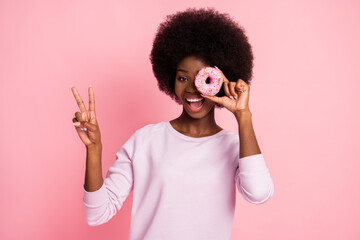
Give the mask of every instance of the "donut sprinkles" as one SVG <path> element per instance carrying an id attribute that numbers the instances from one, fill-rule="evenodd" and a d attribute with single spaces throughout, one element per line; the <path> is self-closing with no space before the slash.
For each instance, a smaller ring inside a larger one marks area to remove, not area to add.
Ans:
<path id="1" fill-rule="evenodd" d="M 198 90 L 204 95 L 209 96 L 213 96 L 217 94 L 219 92 L 222 85 L 223 81 L 222 75 L 220 71 L 214 68 L 210 67 L 205 67 L 207 68 L 202 68 L 196 76 L 195 79 L 195 85 Z M 209 79 L 209 83 L 206 82 L 207 79 Z"/>

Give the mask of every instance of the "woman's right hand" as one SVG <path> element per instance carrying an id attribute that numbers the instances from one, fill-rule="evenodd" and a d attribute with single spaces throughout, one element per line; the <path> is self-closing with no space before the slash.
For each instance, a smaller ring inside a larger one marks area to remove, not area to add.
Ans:
<path id="1" fill-rule="evenodd" d="M 90 147 L 101 147 L 101 136 L 99 127 L 96 118 L 95 109 L 95 105 L 94 92 L 92 86 L 89 86 L 88 90 L 89 96 L 89 109 L 87 110 L 84 103 L 74 85 L 71 89 L 81 112 L 75 112 L 75 117 L 72 119 L 77 132 L 80 138 L 87 148 Z"/>

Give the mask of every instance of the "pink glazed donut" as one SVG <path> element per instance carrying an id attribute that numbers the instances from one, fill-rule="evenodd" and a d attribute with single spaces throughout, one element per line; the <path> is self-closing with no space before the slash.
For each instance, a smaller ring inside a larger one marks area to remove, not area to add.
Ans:
<path id="1" fill-rule="evenodd" d="M 195 85 L 198 90 L 204 95 L 209 96 L 213 96 L 217 94 L 219 92 L 223 82 L 223 80 L 221 72 L 215 68 L 209 67 L 205 67 L 207 68 L 202 68 L 196 76 L 195 79 Z M 206 82 L 207 79 L 209 79 L 209 83 Z"/>

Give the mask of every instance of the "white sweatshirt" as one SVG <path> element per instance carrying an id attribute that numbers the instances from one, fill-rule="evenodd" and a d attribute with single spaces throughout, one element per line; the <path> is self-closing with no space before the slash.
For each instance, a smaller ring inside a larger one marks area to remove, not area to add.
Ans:
<path id="1" fill-rule="evenodd" d="M 214 135 L 200 138 L 195 138 L 184 135 L 173 128 L 169 121 L 144 126 L 135 132 L 116 153 L 116 159 L 110 167 L 101 188 L 93 192 L 88 192 L 84 189 L 83 201 L 87 223 L 92 226 L 103 224 L 111 219 L 121 208 L 129 193 L 133 190 L 133 197 L 129 240 L 225 240 L 230 238 L 235 206 L 236 188 L 249 203 L 259 204 L 265 202 L 273 195 L 274 186 L 262 154 L 256 154 L 239 159 L 239 135 L 224 129 Z"/>

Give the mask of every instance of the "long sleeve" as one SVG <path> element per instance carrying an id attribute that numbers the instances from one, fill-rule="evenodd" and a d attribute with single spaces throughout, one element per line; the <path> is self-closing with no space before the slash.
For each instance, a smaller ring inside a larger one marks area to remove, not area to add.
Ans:
<path id="1" fill-rule="evenodd" d="M 265 202 L 273 196 L 274 190 L 274 185 L 267 167 L 262 154 L 262 153 L 244 157 L 238 160 L 239 165 L 236 171 L 235 177 L 235 181 L 238 189 L 246 201 L 255 204 L 260 204 Z"/>
<path id="2" fill-rule="evenodd" d="M 124 202 L 133 188 L 133 176 L 132 161 L 131 161 L 135 146 L 134 133 L 121 148 L 116 152 L 116 159 L 110 167 L 104 180 L 103 184 L 100 189 L 92 192 L 87 191 L 83 188 L 84 193 L 83 197 L 83 201 L 85 208 L 85 215 L 88 225 L 93 226 L 100 225 L 110 220 L 121 208 Z"/>
<path id="3" fill-rule="evenodd" d="M 219 240 L 230 239 L 236 201 L 236 191 L 234 191 L 234 177 L 236 181 L 237 187 L 245 199 L 253 203 L 261 203 L 269 199 L 273 192 L 272 181 L 261 154 L 239 158 L 239 137 L 234 133 L 224 129 L 214 135 L 200 138 L 195 138 L 179 133 L 168 121 L 155 124 L 149 124 L 135 132 L 137 137 L 131 137 L 120 149 L 116 154 L 117 158 L 108 171 L 102 187 L 95 192 L 84 192 L 84 200 L 86 219 L 90 226 L 100 225 L 110 220 L 122 206 L 129 193 L 133 190 L 132 208 L 129 235 L 129 240 L 168 240 L 189 240 L 208 239 Z"/>

